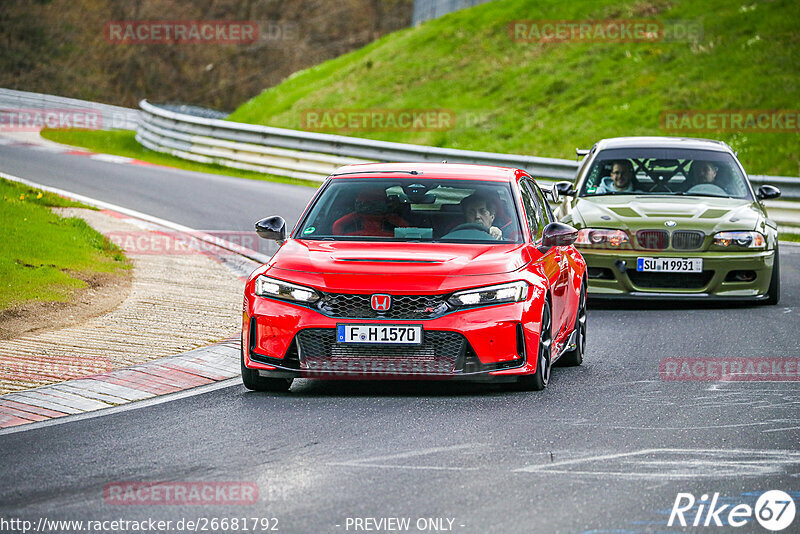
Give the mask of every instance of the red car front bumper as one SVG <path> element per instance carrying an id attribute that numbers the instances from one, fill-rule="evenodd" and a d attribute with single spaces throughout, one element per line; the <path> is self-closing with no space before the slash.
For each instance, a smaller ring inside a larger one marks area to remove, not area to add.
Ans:
<path id="1" fill-rule="evenodd" d="M 436 318 L 424 320 L 404 320 L 346 319 L 329 317 L 312 308 L 278 300 L 257 297 L 251 293 L 246 295 L 242 342 L 244 362 L 247 368 L 259 370 L 261 375 L 274 377 L 446 379 L 499 380 L 535 372 L 542 306 L 540 299 L 531 298 L 522 302 L 453 311 Z M 423 325 L 423 341 L 421 345 L 405 346 L 357 345 L 337 343 L 336 330 L 338 324 L 360 324 Z"/>

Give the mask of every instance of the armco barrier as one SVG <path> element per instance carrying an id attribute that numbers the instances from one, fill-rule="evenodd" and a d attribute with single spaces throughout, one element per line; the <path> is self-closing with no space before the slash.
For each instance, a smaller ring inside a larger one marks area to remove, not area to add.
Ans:
<path id="1" fill-rule="evenodd" d="M 518 167 L 524 169 L 541 181 L 573 180 L 579 165 L 577 161 L 558 159 L 431 147 L 293 130 L 204 118 L 179 113 L 154 105 L 144 100 L 140 103 L 142 114 L 136 139 L 147 148 L 191 160 L 289 177 L 320 181 L 341 165 L 377 161 L 413 162 L 438 161 Z M 782 227 L 800 227 L 800 203 L 781 201 L 768 201 L 772 216 Z M 768 183 L 780 187 L 784 199 L 800 199 L 800 178 L 753 175 L 748 177 L 755 187 Z"/>
<path id="2" fill-rule="evenodd" d="M 336 168 L 344 164 L 377 161 L 413 162 L 427 161 L 431 162 L 472 163 L 523 168 L 537 177 L 553 180 L 572 180 L 578 167 L 576 161 L 521 155 L 514 155 L 423 146 L 285 129 L 190 116 L 169 111 L 143 100 L 140 104 L 142 113 L 137 139 L 146 147 L 189 159 L 284 176 L 321 181 Z"/>
<path id="3" fill-rule="evenodd" d="M 180 158 L 289 177 L 321 181 L 340 165 L 378 161 L 417 162 L 421 161 L 484 164 L 524 168 L 540 181 L 573 180 L 579 165 L 578 161 L 422 146 L 245 124 L 181 113 L 142 101 L 142 111 L 73 99 L 0 88 L 0 108 L 33 109 L 92 109 L 102 114 L 104 129 L 137 129 L 136 139 L 144 146 L 155 151 L 170 153 Z M 751 175 L 749 179 L 755 187 L 767 183 L 780 187 L 783 200 L 766 202 L 771 215 L 781 226 L 800 228 L 800 204 L 786 200 L 800 200 L 800 178 Z"/>
<path id="4" fill-rule="evenodd" d="M 577 161 L 522 155 L 502 154 L 397 143 L 231 122 L 182 114 L 156 106 L 144 100 L 140 104 L 142 111 L 140 127 L 136 138 L 146 147 L 188 159 L 291 177 L 321 180 L 342 164 L 378 161 L 412 162 L 445 160 L 452 163 L 466 163 L 518 167 L 545 181 L 572 180 L 579 166 Z M 748 177 L 755 187 L 767 183 L 779 186 L 785 199 L 800 199 L 800 178 L 753 175 Z"/>
<path id="5" fill-rule="evenodd" d="M 63 97 L 6 89 L 0 89 L 0 110 L 56 110 L 60 111 L 67 110 L 76 110 L 92 112 L 100 115 L 99 128 L 105 130 L 118 129 L 135 130 L 138 124 L 139 110 Z"/>

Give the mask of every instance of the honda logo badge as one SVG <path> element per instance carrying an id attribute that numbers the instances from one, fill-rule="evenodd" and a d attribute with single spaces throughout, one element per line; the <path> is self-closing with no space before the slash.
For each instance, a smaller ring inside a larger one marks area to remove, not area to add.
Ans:
<path id="1" fill-rule="evenodd" d="M 391 296 L 386 294 L 376 294 L 371 296 L 371 306 L 373 310 L 378 311 L 389 311 L 391 304 Z"/>

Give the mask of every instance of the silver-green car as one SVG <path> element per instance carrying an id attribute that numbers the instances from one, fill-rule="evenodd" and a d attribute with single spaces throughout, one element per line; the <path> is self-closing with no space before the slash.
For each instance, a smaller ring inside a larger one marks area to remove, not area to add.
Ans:
<path id="1" fill-rule="evenodd" d="M 779 197 L 781 191 L 766 184 L 754 192 L 736 155 L 727 144 L 712 140 L 660 137 L 629 137 L 602 140 L 587 152 L 574 183 L 562 182 L 555 187 L 564 199 L 557 212 L 561 221 L 580 229 L 577 245 L 588 264 L 589 298 L 686 298 L 754 300 L 776 305 L 780 295 L 780 281 L 777 225 L 769 218 L 761 200 Z"/>

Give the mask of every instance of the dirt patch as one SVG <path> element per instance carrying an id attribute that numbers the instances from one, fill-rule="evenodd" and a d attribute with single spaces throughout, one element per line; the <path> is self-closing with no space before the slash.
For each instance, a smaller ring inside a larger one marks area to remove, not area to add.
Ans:
<path id="1" fill-rule="evenodd" d="M 647 18 L 656 16 L 670 8 L 672 3 L 666 0 L 658 0 L 654 1 L 645 1 L 633 6 L 633 15 L 636 17 Z"/>
<path id="2" fill-rule="evenodd" d="M 88 275 L 79 273 L 71 273 L 74 277 L 83 280 L 89 287 L 74 291 L 71 302 L 29 302 L 0 312 L 0 339 L 5 340 L 44 329 L 53 330 L 84 323 L 86 320 L 103 315 L 117 308 L 128 296 L 131 288 L 132 270 L 113 273 L 92 273 Z"/>

